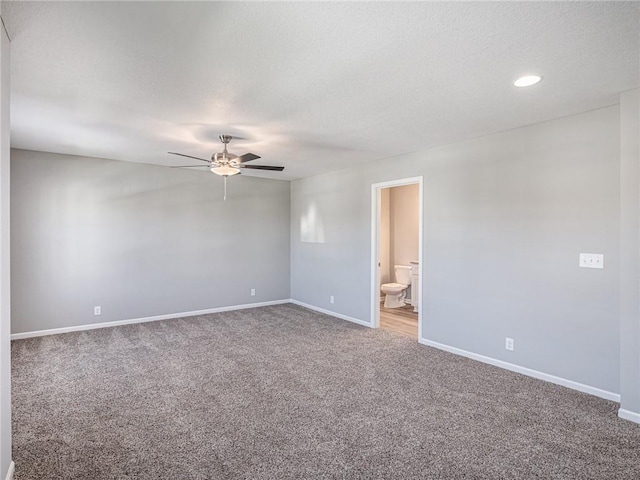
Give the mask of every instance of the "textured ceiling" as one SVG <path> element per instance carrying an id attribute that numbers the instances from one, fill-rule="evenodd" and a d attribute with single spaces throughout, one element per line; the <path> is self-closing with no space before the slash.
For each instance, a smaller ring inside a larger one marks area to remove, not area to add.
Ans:
<path id="1" fill-rule="evenodd" d="M 167 165 L 182 161 L 165 153 L 170 150 L 206 157 L 219 149 L 218 134 L 228 133 L 246 138 L 233 143 L 230 151 L 240 154 L 250 151 L 263 157 L 258 163 L 286 166 L 284 173 L 253 172 L 249 175 L 292 179 L 343 168 L 349 164 L 393 156 L 618 103 L 618 93 L 638 86 L 640 7 L 639 2 L 494 2 L 331 3 L 97 2 L 4 2 L 2 14 L 12 41 L 12 147 Z M 512 87 L 513 79 L 530 71 L 544 75 L 543 82 L 526 90 Z"/>

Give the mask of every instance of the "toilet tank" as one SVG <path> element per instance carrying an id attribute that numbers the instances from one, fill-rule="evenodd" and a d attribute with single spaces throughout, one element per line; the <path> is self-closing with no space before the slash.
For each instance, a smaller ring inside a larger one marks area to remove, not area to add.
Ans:
<path id="1" fill-rule="evenodd" d="M 411 267 L 404 265 L 395 265 L 395 278 L 396 282 L 405 285 L 411 285 Z"/>

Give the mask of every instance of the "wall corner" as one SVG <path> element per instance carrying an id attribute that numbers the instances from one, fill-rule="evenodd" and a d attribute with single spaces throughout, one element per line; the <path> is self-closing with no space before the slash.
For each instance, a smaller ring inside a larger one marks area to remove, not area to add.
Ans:
<path id="1" fill-rule="evenodd" d="M 619 417 L 640 423 L 640 405 L 640 145 L 640 89 L 624 92 L 620 96 L 620 254 L 621 258 L 620 283 L 620 381 L 621 406 Z"/>

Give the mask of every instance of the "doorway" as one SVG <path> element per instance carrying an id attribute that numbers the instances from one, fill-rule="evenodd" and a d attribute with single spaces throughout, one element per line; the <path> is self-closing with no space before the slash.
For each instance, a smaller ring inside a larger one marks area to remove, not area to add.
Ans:
<path id="1" fill-rule="evenodd" d="M 386 328 L 417 339 L 422 339 L 423 325 L 422 276 L 423 268 L 422 247 L 423 217 L 423 176 L 372 184 L 372 227 L 371 238 L 372 242 L 371 275 L 371 327 L 376 328 Z M 398 272 L 401 276 L 408 271 L 402 267 L 411 267 L 411 285 L 399 296 L 400 302 L 391 301 L 387 303 L 392 308 L 385 308 L 381 285 L 387 283 L 396 283 L 396 264 L 405 272 Z M 413 231 L 407 235 L 415 235 L 415 225 L 407 227 L 402 225 L 397 226 L 399 217 L 405 223 L 408 216 L 412 222 L 417 210 L 417 252 L 408 245 L 416 240 L 412 238 L 399 239 L 394 237 L 393 228 L 406 228 Z M 395 210 L 396 222 L 393 221 L 394 211 L 394 197 L 397 197 Z M 400 187 L 414 186 L 414 188 L 400 189 Z M 403 300 L 406 305 L 401 307 Z M 404 210 L 408 215 L 402 215 Z"/>

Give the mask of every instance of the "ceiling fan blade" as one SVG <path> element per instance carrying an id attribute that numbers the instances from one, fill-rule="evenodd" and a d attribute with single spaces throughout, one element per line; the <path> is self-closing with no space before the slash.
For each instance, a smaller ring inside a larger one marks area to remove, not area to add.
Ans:
<path id="1" fill-rule="evenodd" d="M 174 152 L 167 152 L 170 154 L 181 156 L 194 159 L 203 161 L 209 163 L 210 163 L 210 160 L 203 159 L 201 158 L 183 154 L 178 153 Z"/>
<path id="2" fill-rule="evenodd" d="M 240 156 L 236 159 L 239 163 L 243 163 L 247 162 L 261 158 L 261 157 L 252 153 L 247 153 L 245 154 Z"/>
<path id="3" fill-rule="evenodd" d="M 237 167 L 241 168 L 252 169 L 262 170 L 277 171 L 283 171 L 284 167 L 280 166 L 276 166 L 256 165 L 240 165 Z"/>
<path id="4" fill-rule="evenodd" d="M 200 167 L 204 167 L 208 168 L 210 166 L 208 165 L 185 165 L 183 166 L 169 166 L 169 168 L 187 168 Z"/>

